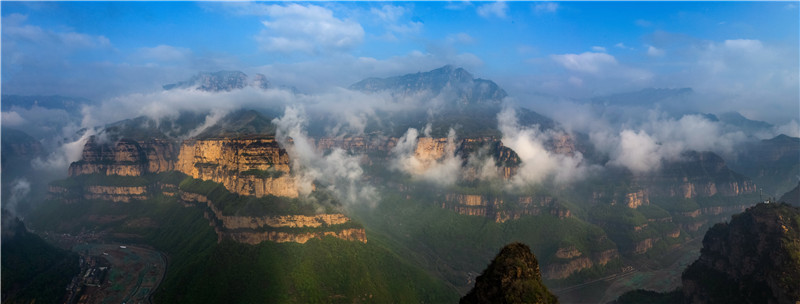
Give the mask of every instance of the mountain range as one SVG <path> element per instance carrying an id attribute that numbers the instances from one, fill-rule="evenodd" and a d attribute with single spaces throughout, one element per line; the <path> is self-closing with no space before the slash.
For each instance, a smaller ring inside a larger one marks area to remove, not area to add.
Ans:
<path id="1" fill-rule="evenodd" d="M 368 96 L 390 96 L 392 103 L 416 102 L 424 106 L 395 111 L 377 110 L 368 118 L 361 134 L 330 134 L 341 122 L 324 111 L 308 110 L 308 117 L 295 121 L 281 108 L 239 109 L 210 121 L 210 113 L 184 112 L 161 121 L 143 116 L 108 124 L 84 141 L 79 159 L 65 168 L 68 177 L 48 184 L 48 198 L 25 220 L 37 230 L 61 234 L 96 233 L 107 241 L 150 246 L 169 256 L 170 267 L 154 298 L 162 302 L 453 302 L 470 290 L 492 290 L 491 281 L 517 271 L 520 286 L 547 284 L 562 301 L 580 301 L 598 296 L 587 291 L 575 296 L 564 289 L 622 273 L 645 258 L 659 262 L 705 234 L 705 230 L 762 200 L 759 189 L 780 191 L 797 183 L 791 176 L 796 170 L 800 140 L 786 136 L 750 143 L 735 162 L 709 151 L 683 151 L 678 158 L 663 161 L 659 170 L 641 173 L 610 164 L 609 156 L 600 151 L 586 134 L 571 131 L 549 117 L 521 107 L 510 112 L 502 105 L 507 93 L 491 80 L 478 79 L 462 68 L 447 66 L 430 71 L 385 78 L 367 78 L 349 87 Z M 163 86 L 165 90 L 199 90 L 213 94 L 253 87 L 272 90 L 263 74 L 251 78 L 241 72 L 201 73 L 186 81 Z M 36 146 L 21 133 L 3 134 L 3 164 Z M 693 92 L 685 89 L 645 91 L 630 96 L 663 100 Z M 580 178 L 565 183 L 556 176 L 568 166 L 582 169 Z M 560 166 L 538 181 L 532 174 L 547 168 L 550 163 L 536 162 L 543 156 Z M 532 297 L 551 302 L 553 294 L 537 291 Z M 527 244 L 508 247 L 495 257 L 496 249 L 514 241 Z M 719 121 L 742 122 L 734 115 L 720 115 Z M 494 265 L 478 276 L 494 255 Z M 754 121 L 753 128 L 766 127 Z"/>

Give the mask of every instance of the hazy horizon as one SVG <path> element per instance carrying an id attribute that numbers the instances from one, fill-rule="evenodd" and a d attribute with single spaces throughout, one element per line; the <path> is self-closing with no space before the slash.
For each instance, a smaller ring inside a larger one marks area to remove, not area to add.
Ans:
<path id="1" fill-rule="evenodd" d="M 233 70 L 265 74 L 273 84 L 291 86 L 306 94 L 326 94 L 368 77 L 383 77 L 426 71 L 448 64 L 465 68 L 478 78 L 491 79 L 507 91 L 514 103 L 551 115 L 555 103 L 653 88 L 692 88 L 696 95 L 684 106 L 688 112 L 718 113 L 736 111 L 749 118 L 783 125 L 800 115 L 798 76 L 798 4 L 793 2 L 430 2 L 315 2 L 308 3 L 198 2 L 2 2 L 2 94 L 73 96 L 104 102 L 125 96 L 158 92 L 164 84 L 182 81 L 201 71 Z"/>

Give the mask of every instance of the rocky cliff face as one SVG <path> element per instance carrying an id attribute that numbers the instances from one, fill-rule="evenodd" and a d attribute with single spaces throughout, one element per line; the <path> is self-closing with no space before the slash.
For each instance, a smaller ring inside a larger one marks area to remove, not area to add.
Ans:
<path id="1" fill-rule="evenodd" d="M 572 216 L 570 210 L 558 203 L 556 198 L 548 196 L 535 197 L 529 196 L 522 196 L 510 198 L 504 198 L 487 195 L 476 195 L 451 193 L 445 195 L 443 202 L 441 204 L 442 208 L 452 210 L 461 214 L 486 217 L 490 218 L 500 223 L 510 220 L 518 219 L 523 216 L 528 216 L 544 214 L 549 214 L 562 219 Z M 513 200 L 509 204 L 505 201 L 509 199 Z"/>
<path id="2" fill-rule="evenodd" d="M 660 196 L 689 198 L 714 196 L 718 194 L 724 196 L 735 196 L 755 192 L 757 187 L 750 179 L 730 169 L 721 157 L 711 152 L 696 152 L 692 151 L 683 153 L 682 160 L 665 164 L 658 174 L 634 178 L 637 183 L 645 186 L 649 191 L 650 195 Z"/>
<path id="3" fill-rule="evenodd" d="M 592 204 L 609 204 L 611 205 L 622 204 L 632 209 L 635 209 L 641 206 L 646 206 L 650 204 L 650 190 L 638 188 L 640 189 L 632 190 L 628 189 L 621 191 L 617 190 L 611 191 L 593 191 L 591 199 Z"/>
<path id="4" fill-rule="evenodd" d="M 521 243 L 512 243 L 503 248 L 484 271 L 476 280 L 474 288 L 460 300 L 460 303 L 558 303 L 557 299 L 543 284 L 537 259 L 528 246 Z"/>
<path id="5" fill-rule="evenodd" d="M 619 252 L 615 249 L 611 249 L 599 252 L 588 256 L 579 251 L 576 247 L 559 248 L 555 255 L 555 259 L 550 262 L 544 269 L 543 274 L 544 278 L 553 280 L 566 278 L 579 271 L 590 268 L 596 265 L 605 265 L 612 260 L 619 257 Z"/>
<path id="6" fill-rule="evenodd" d="M 223 238 L 229 238 L 235 241 L 255 245 L 267 241 L 280 243 L 291 242 L 304 244 L 311 239 L 329 236 L 349 241 L 355 241 L 365 243 L 367 242 L 365 230 L 361 228 L 352 228 L 335 231 L 324 231 L 300 233 L 296 233 L 276 231 L 265 231 L 261 232 L 255 231 L 216 231 Z"/>
<path id="7" fill-rule="evenodd" d="M 132 200 L 143 200 L 147 198 L 147 191 L 145 187 L 130 187 L 122 186 L 124 187 L 114 186 L 88 186 L 85 191 L 84 198 L 91 200 L 95 199 L 100 200 L 107 200 L 115 202 L 129 202 Z"/>
<path id="8" fill-rule="evenodd" d="M 279 242 L 289 242 L 304 243 L 313 238 L 321 238 L 325 236 L 331 236 L 350 241 L 367 242 L 366 234 L 363 228 L 344 227 L 350 223 L 350 219 L 342 214 L 292 215 L 254 216 L 225 215 L 205 196 L 198 194 L 183 191 L 179 191 L 179 199 L 185 203 L 199 203 L 208 209 L 206 216 L 214 227 L 220 239 L 228 238 L 241 243 L 256 244 L 266 241 Z M 307 228 L 305 229 L 285 229 L 287 228 Z M 337 225 L 344 228 L 336 228 Z"/>
<path id="9" fill-rule="evenodd" d="M 274 138 L 255 138 L 251 139 L 227 139 L 185 140 L 181 146 L 176 165 L 177 170 L 198 179 L 215 181 L 224 185 L 229 191 L 242 195 L 252 195 L 258 197 L 269 195 L 292 197 L 297 197 L 299 193 L 291 173 L 289 156 L 285 150 L 281 148 Z"/>
<path id="10" fill-rule="evenodd" d="M 700 258 L 685 270 L 682 278 L 684 295 L 687 301 L 695 303 L 794 303 L 800 300 L 800 209 L 784 204 L 765 204 L 761 203 L 734 217 L 730 223 L 717 224 L 706 233 Z"/>
<path id="11" fill-rule="evenodd" d="M 89 138 L 83 149 L 81 159 L 77 162 L 72 163 L 69 168 L 69 176 L 75 176 L 87 174 L 117 175 L 124 176 L 140 176 L 146 173 L 158 173 L 173 170 L 175 157 L 174 146 L 169 141 L 157 139 L 138 141 L 122 139 L 114 143 L 100 143 L 95 136 Z"/>

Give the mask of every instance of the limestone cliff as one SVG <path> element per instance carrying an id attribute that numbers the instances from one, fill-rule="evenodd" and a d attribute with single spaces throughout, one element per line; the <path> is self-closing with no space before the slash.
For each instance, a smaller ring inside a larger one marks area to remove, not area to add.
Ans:
<path id="1" fill-rule="evenodd" d="M 115 202 L 129 202 L 132 200 L 143 200 L 147 199 L 147 191 L 145 187 L 109 186 L 88 186 L 85 191 L 84 198 L 88 199 L 107 200 Z"/>
<path id="2" fill-rule="evenodd" d="M 169 141 L 160 139 L 153 139 L 138 141 L 127 139 L 121 139 L 114 143 L 102 143 L 96 137 L 92 135 L 84 146 L 80 160 L 71 164 L 69 168 L 69 176 L 75 176 L 89 174 L 116 175 L 125 176 L 140 176 L 146 173 L 158 173 L 173 170 L 175 155 L 173 145 Z"/>
<path id="3" fill-rule="evenodd" d="M 304 244 L 311 239 L 329 236 L 349 241 L 355 241 L 365 243 L 367 242 L 365 230 L 362 228 L 350 228 L 336 231 L 302 232 L 298 233 L 275 231 L 217 231 L 220 237 L 229 238 L 235 241 L 255 245 L 267 241 L 280 243 L 291 242 Z"/>
<path id="4" fill-rule="evenodd" d="M 343 214 L 289 215 L 256 216 L 224 215 L 214 203 L 205 196 L 194 193 L 179 191 L 179 199 L 185 203 L 199 203 L 210 211 L 205 213 L 212 226 L 214 226 L 219 238 L 228 238 L 238 242 L 256 244 L 266 241 L 306 243 L 309 239 L 330 236 L 351 241 L 367 242 L 366 234 L 364 228 L 343 227 L 350 223 L 350 219 Z M 304 229 L 285 229 L 287 228 L 306 228 Z"/>
<path id="5" fill-rule="evenodd" d="M 148 198 L 150 194 L 145 186 L 113 186 L 87 185 L 77 188 L 70 188 L 54 185 L 48 186 L 48 199 L 62 200 L 65 203 L 73 203 L 83 199 L 90 200 L 103 200 L 115 202 L 124 202 L 126 203 L 137 200 L 144 200 Z"/>
<path id="6" fill-rule="evenodd" d="M 595 253 L 589 256 L 586 255 L 573 246 L 568 247 L 559 248 L 554 257 L 543 270 L 543 277 L 547 279 L 564 279 L 577 272 L 598 265 L 605 265 L 612 260 L 619 257 L 619 252 L 615 249 L 610 249 Z"/>
<path id="7" fill-rule="evenodd" d="M 176 164 L 175 169 L 197 179 L 209 180 L 223 184 L 229 191 L 242 195 L 250 195 L 258 197 L 269 195 L 292 197 L 298 197 L 298 190 L 293 176 L 291 176 L 290 161 L 287 153 L 274 138 L 231 138 L 200 140 L 187 140 L 182 143 Z"/>
<path id="8" fill-rule="evenodd" d="M 666 163 L 658 173 L 648 176 L 641 176 L 634 179 L 638 184 L 644 185 L 648 189 L 651 196 L 681 197 L 686 198 L 707 197 L 716 195 L 729 196 L 736 196 L 756 192 L 756 185 L 748 178 L 730 169 L 719 155 L 709 152 L 698 152 L 690 151 L 682 154 L 682 160 Z"/>
<path id="9" fill-rule="evenodd" d="M 493 137 L 481 137 L 456 139 L 448 149 L 448 139 L 444 137 L 419 137 L 414 149 L 414 156 L 420 163 L 420 169 L 426 169 L 438 161 L 442 160 L 449 154 L 456 156 L 464 163 L 472 156 L 492 157 L 498 167 L 498 174 L 507 180 L 515 175 L 520 161 L 516 153 L 511 149 L 503 145 L 500 139 Z M 323 153 L 327 153 L 336 148 L 342 149 L 353 155 L 361 155 L 363 162 L 371 164 L 377 161 L 384 161 L 389 159 L 391 150 L 397 145 L 398 137 L 370 136 L 363 136 L 339 138 L 324 137 L 316 140 L 316 148 Z M 477 180 L 477 172 L 472 168 L 466 168 L 465 175 L 461 178 L 467 181 Z M 561 146 L 551 146 L 552 149 L 564 149 L 569 150 L 570 146 L 574 147 L 569 139 L 564 139 L 565 144 Z"/>
<path id="10" fill-rule="evenodd" d="M 556 198 L 548 196 L 521 196 L 504 198 L 487 195 L 478 195 L 451 193 L 445 195 L 441 204 L 442 208 L 452 210 L 461 214 L 486 217 L 490 218 L 499 223 L 506 222 L 504 221 L 518 219 L 523 216 L 528 216 L 544 214 L 549 214 L 562 219 L 572 216 L 570 210 L 558 203 Z M 510 203 L 505 201 L 511 199 Z"/>
<path id="11" fill-rule="evenodd" d="M 591 199 L 592 204 L 609 204 L 611 205 L 622 204 L 632 209 L 635 209 L 641 206 L 646 206 L 650 204 L 650 194 L 649 190 L 637 187 L 634 189 L 617 190 L 605 191 L 593 191 Z"/>

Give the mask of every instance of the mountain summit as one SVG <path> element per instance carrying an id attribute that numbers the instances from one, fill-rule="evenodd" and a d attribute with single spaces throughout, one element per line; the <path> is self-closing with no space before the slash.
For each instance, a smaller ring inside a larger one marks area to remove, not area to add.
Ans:
<path id="1" fill-rule="evenodd" d="M 397 97 L 405 97 L 419 95 L 427 97 L 435 97 L 440 96 L 457 104 L 466 105 L 486 104 L 499 105 L 508 94 L 493 81 L 482 79 L 476 79 L 469 72 L 462 68 L 447 65 L 428 72 L 421 72 L 386 78 L 368 78 L 350 86 L 349 89 L 365 92 L 378 92 L 387 91 Z"/>
<path id="2" fill-rule="evenodd" d="M 195 88 L 202 91 L 213 92 L 231 91 L 235 89 L 241 89 L 247 86 L 253 86 L 262 89 L 267 89 L 269 86 L 269 82 L 263 74 L 257 74 L 251 79 L 244 73 L 240 71 L 220 71 L 216 72 L 201 72 L 189 79 L 189 80 L 163 86 L 164 90 L 180 89 Z"/>
<path id="3" fill-rule="evenodd" d="M 557 299 L 547 288 L 543 283 L 537 259 L 528 246 L 522 243 L 512 243 L 504 246 L 488 267 L 476 280 L 474 288 L 460 300 L 460 303 L 558 303 Z"/>

